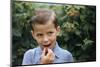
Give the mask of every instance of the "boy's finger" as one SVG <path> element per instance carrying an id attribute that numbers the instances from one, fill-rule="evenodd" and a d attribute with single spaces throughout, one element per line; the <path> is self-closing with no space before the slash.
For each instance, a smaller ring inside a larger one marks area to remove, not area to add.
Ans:
<path id="1" fill-rule="evenodd" d="M 46 48 L 44 48 L 42 52 L 42 56 L 44 56 L 46 51 Z"/>
<path id="2" fill-rule="evenodd" d="M 49 61 L 51 61 L 51 62 L 55 59 L 55 55 L 51 49 L 48 49 L 48 53 L 47 56 L 49 57 Z"/>
<path id="3" fill-rule="evenodd" d="M 48 49 L 47 57 L 48 56 L 52 56 L 53 55 L 53 51 L 50 49 Z"/>

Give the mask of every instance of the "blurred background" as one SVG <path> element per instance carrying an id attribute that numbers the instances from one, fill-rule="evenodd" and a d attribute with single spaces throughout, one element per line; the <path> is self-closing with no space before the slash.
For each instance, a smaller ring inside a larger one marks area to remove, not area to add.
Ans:
<path id="1" fill-rule="evenodd" d="M 54 10 L 56 12 L 58 20 L 58 23 L 61 27 L 61 31 L 58 35 L 58 39 L 57 40 L 59 44 L 59 46 L 71 52 L 74 58 L 74 61 L 77 62 L 85 62 L 96 61 L 96 6 L 90 5 L 82 5 L 68 4 L 64 4 L 46 3 L 39 3 L 33 2 L 13 1 L 11 7 L 12 8 L 11 11 L 12 17 L 11 15 L 12 23 L 12 34 L 11 32 L 12 38 L 12 42 L 11 47 L 12 45 L 11 54 L 12 54 L 11 61 L 12 65 L 20 65 L 22 64 L 22 60 L 25 52 L 29 49 L 34 48 L 39 45 L 37 43 L 34 39 L 33 39 L 30 32 L 31 30 L 29 23 L 30 18 L 34 15 L 34 10 L 38 8 L 45 8 Z"/>

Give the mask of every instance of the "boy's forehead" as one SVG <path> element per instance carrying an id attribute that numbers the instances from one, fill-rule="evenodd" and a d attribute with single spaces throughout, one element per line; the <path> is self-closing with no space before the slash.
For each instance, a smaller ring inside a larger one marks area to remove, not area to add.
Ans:
<path id="1" fill-rule="evenodd" d="M 45 24 L 35 24 L 33 27 L 35 32 L 36 31 L 41 31 L 53 29 L 56 29 L 54 23 L 50 21 L 49 21 Z"/>

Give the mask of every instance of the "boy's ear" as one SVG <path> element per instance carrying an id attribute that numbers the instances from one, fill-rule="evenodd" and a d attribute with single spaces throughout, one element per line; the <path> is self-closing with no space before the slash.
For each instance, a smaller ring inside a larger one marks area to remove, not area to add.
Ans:
<path id="1" fill-rule="evenodd" d="M 60 26 L 57 26 L 57 32 L 60 32 Z"/>
<path id="2" fill-rule="evenodd" d="M 57 35 L 61 34 L 60 33 L 60 26 L 57 26 Z"/>
<path id="3" fill-rule="evenodd" d="M 34 37 L 34 33 L 31 29 L 31 33 L 32 37 Z"/>

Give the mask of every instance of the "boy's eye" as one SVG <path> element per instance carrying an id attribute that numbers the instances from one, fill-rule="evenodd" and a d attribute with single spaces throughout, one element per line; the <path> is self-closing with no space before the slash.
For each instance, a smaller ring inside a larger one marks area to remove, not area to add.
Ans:
<path id="1" fill-rule="evenodd" d="M 49 35 L 53 34 L 53 32 L 48 32 L 48 36 Z"/>
<path id="2" fill-rule="evenodd" d="M 37 36 L 43 36 L 43 34 L 37 34 Z"/>

